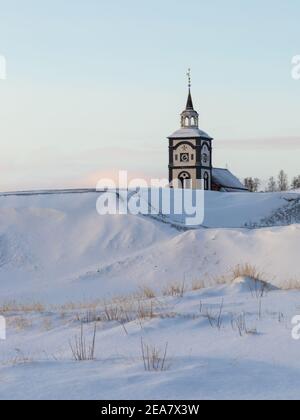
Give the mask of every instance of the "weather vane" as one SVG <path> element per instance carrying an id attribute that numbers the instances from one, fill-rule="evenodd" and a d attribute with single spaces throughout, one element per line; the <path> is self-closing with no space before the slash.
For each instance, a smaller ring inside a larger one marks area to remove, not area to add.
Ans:
<path id="1" fill-rule="evenodd" d="M 190 89 L 191 87 L 191 70 L 189 67 L 187 74 L 188 80 L 188 85 Z"/>

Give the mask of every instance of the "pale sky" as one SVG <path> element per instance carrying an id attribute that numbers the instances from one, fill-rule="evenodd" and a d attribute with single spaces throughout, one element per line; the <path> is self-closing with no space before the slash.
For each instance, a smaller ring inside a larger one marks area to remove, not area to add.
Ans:
<path id="1" fill-rule="evenodd" d="M 150 2 L 133 0 L 25 0 L 0 1 L 0 52 L 7 60 L 7 80 L 0 80 L 0 136 L 1 142 L 0 165 L 0 190 L 5 190 L 86 186 L 95 187 L 98 178 L 121 169 L 129 170 L 133 176 L 168 177 L 168 145 L 166 137 L 179 127 L 179 115 L 185 106 L 187 93 L 186 70 L 191 66 L 194 104 L 200 115 L 200 127 L 214 138 L 214 166 L 227 166 L 239 177 L 256 176 L 264 179 L 284 168 L 291 176 L 300 173 L 300 82 L 291 78 L 291 61 L 293 56 L 300 54 L 300 0 L 254 0 L 246 2 L 241 0 L 187 0 L 180 2 L 173 0 L 154 0 Z"/>

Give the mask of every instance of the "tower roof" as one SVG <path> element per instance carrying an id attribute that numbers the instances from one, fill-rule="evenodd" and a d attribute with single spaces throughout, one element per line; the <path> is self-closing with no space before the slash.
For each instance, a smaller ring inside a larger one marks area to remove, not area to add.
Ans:
<path id="1" fill-rule="evenodd" d="M 187 103 L 186 108 L 187 111 L 191 111 L 190 110 L 194 111 L 194 109 L 192 97 L 191 93 L 191 89 L 189 86 L 189 91 Z"/>
<path id="2" fill-rule="evenodd" d="M 173 133 L 167 138 L 172 139 L 191 139 L 200 138 L 206 140 L 213 140 L 211 136 L 210 136 L 205 132 L 196 127 L 192 128 L 185 127 L 180 129 Z"/>

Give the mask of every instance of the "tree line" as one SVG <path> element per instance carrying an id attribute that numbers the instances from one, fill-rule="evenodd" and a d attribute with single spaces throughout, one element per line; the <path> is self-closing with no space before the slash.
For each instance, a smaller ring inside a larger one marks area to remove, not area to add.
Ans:
<path id="1" fill-rule="evenodd" d="M 273 176 L 269 178 L 266 188 L 264 190 L 266 192 L 279 192 L 291 190 L 300 189 L 300 175 L 296 176 L 292 180 L 290 184 L 288 176 L 283 169 L 281 170 L 276 178 Z M 262 184 L 261 180 L 257 178 L 247 177 L 249 178 L 245 178 L 244 183 L 245 187 L 251 192 L 256 192 L 263 191 L 261 188 Z"/>

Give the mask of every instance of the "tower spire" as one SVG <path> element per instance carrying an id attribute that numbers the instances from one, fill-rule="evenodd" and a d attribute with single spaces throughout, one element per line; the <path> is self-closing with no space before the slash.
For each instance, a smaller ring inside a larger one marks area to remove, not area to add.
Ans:
<path id="1" fill-rule="evenodd" d="M 185 110 L 182 112 L 181 117 L 181 127 L 184 128 L 198 128 L 198 123 L 199 115 L 195 110 L 193 104 L 193 102 L 191 92 L 191 69 L 188 69 L 187 75 L 188 79 L 188 97 Z"/>

